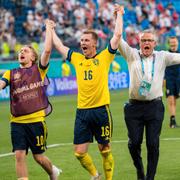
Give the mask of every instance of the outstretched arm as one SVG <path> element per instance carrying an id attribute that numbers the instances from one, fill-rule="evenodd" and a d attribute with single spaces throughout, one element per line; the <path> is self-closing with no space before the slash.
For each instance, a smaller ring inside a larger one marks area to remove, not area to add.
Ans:
<path id="1" fill-rule="evenodd" d="M 52 29 L 53 29 L 55 25 L 53 21 L 49 20 L 46 20 L 45 24 L 46 26 L 46 30 L 45 41 L 45 45 L 44 50 L 41 56 L 41 64 L 42 66 L 46 67 L 49 61 L 52 48 Z"/>
<path id="2" fill-rule="evenodd" d="M 62 55 L 64 59 L 66 59 L 68 55 L 69 48 L 63 44 L 61 40 L 57 35 L 54 29 L 53 30 L 53 34 L 52 32 L 53 36 L 53 43 L 58 52 Z"/>
<path id="3" fill-rule="evenodd" d="M 111 48 L 115 50 L 116 49 L 118 48 L 121 36 L 122 36 L 123 28 L 123 21 L 124 7 L 117 4 L 115 4 L 114 10 L 114 14 L 116 19 L 115 23 L 115 27 L 113 37 L 112 37 L 110 42 L 111 46 Z"/>

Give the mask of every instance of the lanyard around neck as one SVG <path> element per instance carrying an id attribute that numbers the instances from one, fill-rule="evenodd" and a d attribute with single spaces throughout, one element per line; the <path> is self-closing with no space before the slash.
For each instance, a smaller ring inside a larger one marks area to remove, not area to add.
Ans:
<path id="1" fill-rule="evenodd" d="M 155 67 L 154 68 L 155 60 L 155 54 L 153 54 L 152 68 L 151 75 L 153 80 L 154 75 L 154 71 Z M 144 68 L 144 63 L 142 58 L 140 54 L 139 52 L 139 54 L 141 62 L 141 66 L 143 75 L 143 77 L 145 73 Z"/>

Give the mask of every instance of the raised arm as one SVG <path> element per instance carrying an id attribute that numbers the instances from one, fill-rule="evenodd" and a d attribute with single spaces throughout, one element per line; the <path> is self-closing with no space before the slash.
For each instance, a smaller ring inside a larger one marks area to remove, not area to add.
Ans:
<path id="1" fill-rule="evenodd" d="M 41 65 L 45 67 L 45 65 L 46 67 L 49 61 L 52 48 L 52 29 L 53 29 L 55 25 L 53 21 L 49 20 L 46 20 L 45 25 L 46 25 L 46 29 L 45 42 L 44 50 L 41 56 Z"/>
<path id="2" fill-rule="evenodd" d="M 115 4 L 114 13 L 116 19 L 115 23 L 115 27 L 113 37 L 112 37 L 110 42 L 111 46 L 111 48 L 115 50 L 116 49 L 118 48 L 121 36 L 122 36 L 123 26 L 123 21 L 124 7 L 117 4 Z"/>
<path id="3" fill-rule="evenodd" d="M 57 35 L 54 29 L 52 35 L 53 33 L 53 43 L 57 51 L 62 55 L 64 59 L 66 59 L 68 55 L 69 48 L 63 44 L 61 40 Z"/>

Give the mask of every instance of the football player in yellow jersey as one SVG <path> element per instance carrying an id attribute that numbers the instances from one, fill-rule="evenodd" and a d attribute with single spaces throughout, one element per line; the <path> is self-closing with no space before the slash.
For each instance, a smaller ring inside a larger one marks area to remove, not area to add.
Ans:
<path id="1" fill-rule="evenodd" d="M 53 43 L 55 47 L 61 54 L 66 59 L 67 59 L 74 65 L 76 72 L 78 88 L 78 101 L 75 124 L 74 131 L 74 147 L 75 155 L 80 162 L 83 167 L 87 170 L 93 179 L 100 179 L 100 176 L 88 152 L 89 145 L 93 140 L 93 136 L 97 140 L 99 149 L 101 153 L 103 160 L 103 164 L 106 180 L 112 180 L 113 174 L 114 162 L 113 157 L 111 152 L 110 141 L 112 134 L 112 120 L 110 110 L 109 111 L 110 98 L 108 86 L 108 73 L 110 64 L 113 60 L 120 41 L 121 30 L 120 30 L 122 14 L 124 13 L 124 7 L 116 4 L 114 10 L 116 17 L 115 27 L 113 36 L 107 48 L 103 50 L 97 54 L 97 45 L 98 37 L 96 33 L 91 30 L 87 30 L 82 34 L 80 42 L 80 46 L 83 54 L 73 51 L 63 44 L 56 34 L 54 30 L 52 30 L 53 36 Z"/>
<path id="2" fill-rule="evenodd" d="M 56 166 L 52 165 L 51 161 L 43 154 L 46 148 L 47 128 L 44 119 L 47 113 L 45 110 L 51 109 L 48 100 L 46 96 L 44 86 L 45 82 L 45 77 L 47 72 L 52 45 L 52 37 L 51 29 L 54 28 L 54 22 L 47 19 L 46 24 L 46 35 L 44 51 L 42 55 L 38 66 L 36 63 L 38 56 L 36 52 L 32 46 L 26 45 L 22 47 L 20 51 L 18 56 L 18 60 L 20 64 L 20 67 L 16 69 L 6 71 L 3 76 L 0 80 L 0 90 L 4 88 L 8 85 L 10 85 L 11 128 L 11 137 L 14 154 L 15 152 L 16 166 L 16 172 L 18 180 L 28 180 L 28 172 L 26 162 L 26 156 L 29 148 L 31 149 L 33 156 L 36 162 L 41 165 L 44 170 L 48 173 L 50 180 L 56 180 L 61 170 L 59 170 Z"/>

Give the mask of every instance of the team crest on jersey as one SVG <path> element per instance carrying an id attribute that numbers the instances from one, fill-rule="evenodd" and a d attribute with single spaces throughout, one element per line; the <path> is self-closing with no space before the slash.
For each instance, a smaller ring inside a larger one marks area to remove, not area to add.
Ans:
<path id="1" fill-rule="evenodd" d="M 93 61 L 94 65 L 98 66 L 99 64 L 99 60 L 98 59 L 94 59 Z"/>
<path id="2" fill-rule="evenodd" d="M 16 80 L 20 79 L 21 75 L 18 71 L 17 73 L 14 74 L 14 80 Z"/>

